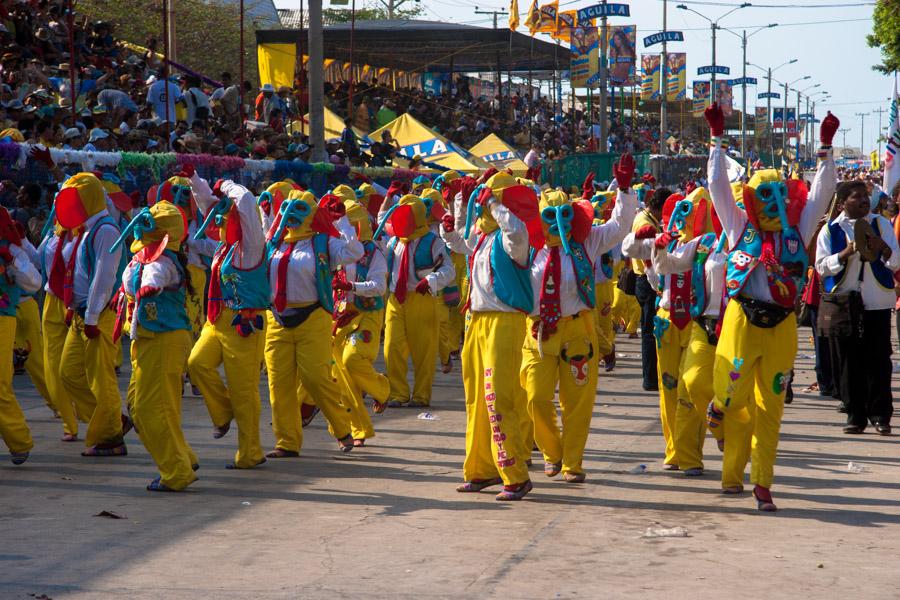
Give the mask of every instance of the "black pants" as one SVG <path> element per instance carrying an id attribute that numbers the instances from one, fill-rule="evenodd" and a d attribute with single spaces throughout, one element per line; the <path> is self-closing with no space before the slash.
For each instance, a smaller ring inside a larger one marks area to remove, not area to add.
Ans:
<path id="1" fill-rule="evenodd" d="M 643 385 L 644 389 L 653 390 L 658 388 L 656 342 L 654 334 L 654 317 L 656 313 L 656 303 L 657 295 L 645 275 L 636 277 L 635 296 L 641 308 L 641 340 Z"/>
<path id="2" fill-rule="evenodd" d="M 833 355 L 839 361 L 834 365 L 842 400 L 847 408 L 847 424 L 865 428 L 869 423 L 889 425 L 893 411 L 891 388 L 892 365 L 891 356 L 891 309 L 881 310 L 866 310 L 863 314 L 863 337 L 834 337 L 830 339 Z"/>
<path id="3" fill-rule="evenodd" d="M 813 336 L 815 351 L 815 367 L 816 377 L 819 387 L 819 395 L 824 396 L 831 396 L 837 399 L 840 397 L 832 370 L 832 356 L 829 339 L 820 335 L 817 328 L 818 306 L 814 306 L 810 305 L 812 336 Z"/>

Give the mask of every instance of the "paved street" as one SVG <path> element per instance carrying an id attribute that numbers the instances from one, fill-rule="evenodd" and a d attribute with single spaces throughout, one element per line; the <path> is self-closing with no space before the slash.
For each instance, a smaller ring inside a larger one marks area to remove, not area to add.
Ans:
<path id="1" fill-rule="evenodd" d="M 367 448 L 339 456 L 320 416 L 308 430 L 302 458 L 274 460 L 250 472 L 225 471 L 236 444 L 236 432 L 213 441 L 209 419 L 200 398 L 185 399 L 185 434 L 201 459 L 200 479 L 184 494 L 150 494 L 143 488 L 156 471 L 138 439 L 130 433 L 128 458 L 88 459 L 79 456 L 82 445 L 60 443 L 61 427 L 34 393 L 25 375 L 15 380 L 37 443 L 30 460 L 22 467 L 0 465 L 0 598 L 131 598 L 451 598 L 723 598 L 896 598 L 900 593 L 900 443 L 896 437 L 842 435 L 834 401 L 800 393 L 812 380 L 808 329 L 803 329 L 794 404 L 786 408 L 774 492 L 780 511 L 773 515 L 758 514 L 749 493 L 737 498 L 719 495 L 720 455 L 711 439 L 707 442 L 707 476 L 689 480 L 661 469 L 662 441 L 656 396 L 640 391 L 638 345 L 619 336 L 620 366 L 613 376 L 601 376 L 586 462 L 588 481 L 579 486 L 545 478 L 535 453 L 534 490 L 523 503 L 495 503 L 493 493 L 458 495 L 464 447 L 464 409 L 459 371 L 437 377 L 433 412 L 440 420 L 418 420 L 416 409 L 391 409 L 375 419 L 378 435 Z M 647 529 L 686 528 L 687 537 L 644 538 Z M 263 447 L 272 447 L 268 405 L 263 401 Z M 122 519 L 96 517 L 102 510 L 117 513 Z M 862 466 L 863 472 L 848 472 L 849 461 Z M 646 463 L 646 474 L 629 472 Z"/>

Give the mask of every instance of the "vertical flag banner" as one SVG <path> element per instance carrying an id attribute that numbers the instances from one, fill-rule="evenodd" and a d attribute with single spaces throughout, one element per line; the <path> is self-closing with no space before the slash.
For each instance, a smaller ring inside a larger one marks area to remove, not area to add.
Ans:
<path id="1" fill-rule="evenodd" d="M 731 116 L 733 112 L 733 95 L 731 83 L 727 80 L 716 80 L 716 101 L 722 109 L 723 114 L 727 117 Z"/>
<path id="2" fill-rule="evenodd" d="M 660 75 L 661 57 L 657 54 L 644 54 L 641 58 L 642 67 L 641 100 L 657 100 L 660 96 Z"/>
<path id="3" fill-rule="evenodd" d="M 758 136 L 764 135 L 766 130 L 767 122 L 767 107 L 755 107 L 755 135 Z"/>
<path id="4" fill-rule="evenodd" d="M 876 170 L 880 168 L 878 150 L 876 149 L 870 153 L 870 161 L 871 169 Z"/>
<path id="5" fill-rule="evenodd" d="M 573 29 L 576 27 L 577 21 L 577 11 L 572 10 L 570 11 L 560 11 L 558 14 L 556 31 L 551 37 L 566 43 L 570 43 Z"/>
<path id="6" fill-rule="evenodd" d="M 571 38 L 571 47 L 572 55 L 570 67 L 570 73 L 572 87 L 588 87 L 589 83 L 592 88 L 595 83 L 595 76 L 599 71 L 599 43 L 598 30 L 595 26 L 583 27 L 578 26 L 573 30 Z"/>
<path id="7" fill-rule="evenodd" d="M 692 111 L 695 113 L 703 113 L 710 100 L 710 82 L 706 81 L 693 81 L 693 94 Z"/>
<path id="8" fill-rule="evenodd" d="M 889 111 L 889 122 L 887 132 L 887 141 L 883 161 L 884 165 L 883 190 L 890 195 L 895 187 L 900 181 L 900 113 L 900 99 L 898 95 L 897 82 L 895 78 L 892 102 Z M 896 219 L 899 224 L 900 219 Z"/>
<path id="9" fill-rule="evenodd" d="M 558 5 L 558 0 L 554 0 L 556 1 L 540 6 L 540 21 L 538 29 L 539 32 L 555 34 L 557 29 Z"/>
<path id="10" fill-rule="evenodd" d="M 608 33 L 609 79 L 612 86 L 629 86 L 636 85 L 636 25 L 626 25 L 624 26 L 608 26 Z"/>
<path id="11" fill-rule="evenodd" d="M 686 95 L 686 53 L 667 53 L 667 76 L 666 97 L 667 101 L 676 101 L 685 99 Z"/>
<path id="12" fill-rule="evenodd" d="M 773 108 L 773 130 L 780 130 L 784 128 L 784 117 L 782 108 Z"/>
<path id="13" fill-rule="evenodd" d="M 509 29 L 514 32 L 519 26 L 519 13 L 518 0 L 511 0 L 509 11 Z"/>
<path id="14" fill-rule="evenodd" d="M 788 133 L 792 134 L 796 134 L 797 130 L 797 122 L 796 109 L 790 107 L 787 111 L 787 129 Z"/>
<path id="15" fill-rule="evenodd" d="M 538 8 L 537 0 L 532 0 L 532 1 L 527 14 L 525 23 L 529 30 L 529 32 L 533 37 L 538 31 L 540 26 L 541 16 L 540 10 Z"/>

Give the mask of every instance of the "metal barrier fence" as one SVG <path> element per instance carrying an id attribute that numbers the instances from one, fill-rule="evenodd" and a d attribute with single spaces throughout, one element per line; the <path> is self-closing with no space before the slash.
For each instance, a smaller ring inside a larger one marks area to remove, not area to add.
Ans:
<path id="1" fill-rule="evenodd" d="M 566 189 L 573 187 L 580 188 L 587 174 L 592 171 L 595 173 L 595 181 L 612 180 L 612 166 L 619 158 L 621 154 L 611 153 L 595 153 L 593 154 L 580 154 L 567 156 L 560 159 L 546 162 L 543 168 L 542 181 L 554 187 L 562 187 Z M 650 170 L 650 153 L 640 153 L 634 155 L 637 171 L 640 175 Z"/>

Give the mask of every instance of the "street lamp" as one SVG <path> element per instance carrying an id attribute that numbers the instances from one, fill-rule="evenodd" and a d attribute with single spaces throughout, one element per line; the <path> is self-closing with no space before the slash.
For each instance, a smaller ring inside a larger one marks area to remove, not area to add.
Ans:
<path id="1" fill-rule="evenodd" d="M 801 138 L 800 133 L 800 125 L 801 95 L 810 90 L 816 88 L 821 87 L 821 84 L 815 84 L 802 90 L 797 90 L 797 107 L 796 111 L 797 117 L 797 142 L 796 146 L 797 150 L 796 154 L 799 161 L 800 156 L 800 142 Z M 809 157 L 809 139 L 805 132 L 803 137 L 806 137 L 807 149 L 806 157 Z M 808 115 L 810 107 L 810 100 L 807 94 L 806 113 Z M 808 116 L 805 124 L 808 125 Z M 805 125 L 804 130 L 808 129 Z"/>
<path id="2" fill-rule="evenodd" d="M 712 36 L 712 65 L 713 69 L 711 75 L 711 98 L 714 102 L 716 99 L 715 93 L 716 79 L 715 66 L 716 68 L 716 30 L 720 28 L 718 24 L 721 20 L 740 9 L 752 6 L 750 2 L 745 2 L 723 14 L 714 21 L 701 13 L 690 8 L 684 4 L 677 5 L 676 8 L 691 12 L 701 17 L 709 22 L 711 26 Z"/>
<path id="3" fill-rule="evenodd" d="M 784 84 L 783 128 L 782 143 L 782 160 L 786 157 L 787 143 L 787 128 L 788 106 L 788 100 L 789 88 L 797 82 L 807 80 L 812 76 L 806 75 L 795 80 L 789 83 Z"/>
<path id="4" fill-rule="evenodd" d="M 767 135 L 769 148 L 773 166 L 774 166 L 774 134 L 772 124 L 772 108 L 771 104 L 772 82 L 772 73 L 785 66 L 798 62 L 798 59 L 793 58 L 775 67 L 764 68 L 752 63 L 746 63 L 760 70 L 766 72 L 767 82 Z"/>

